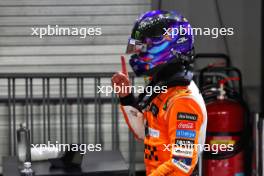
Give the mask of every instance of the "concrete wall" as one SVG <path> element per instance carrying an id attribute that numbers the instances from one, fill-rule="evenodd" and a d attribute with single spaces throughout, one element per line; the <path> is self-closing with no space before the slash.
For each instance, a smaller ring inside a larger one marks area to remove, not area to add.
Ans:
<path id="1" fill-rule="evenodd" d="M 260 8 L 261 1 L 259 0 L 252 1 L 244 0 L 236 0 L 232 1 L 224 0 L 219 1 L 219 5 L 221 14 L 225 27 L 230 27 L 234 28 L 235 35 L 227 37 L 227 41 L 231 59 L 234 66 L 238 67 L 242 71 L 244 84 L 246 91 L 246 96 L 251 106 L 252 111 L 259 111 L 260 95 L 261 69 L 260 65 L 261 57 L 260 45 L 261 35 L 261 13 Z M 196 1 L 188 0 L 183 1 L 181 0 L 162 0 L 162 9 L 167 10 L 177 10 L 183 14 L 191 23 L 193 27 L 219 27 L 219 22 L 216 9 L 215 0 L 200 0 Z M 225 47 L 223 38 L 212 39 L 210 36 L 196 36 L 195 44 L 196 52 L 215 52 L 228 53 Z"/>
<path id="2" fill-rule="evenodd" d="M 150 0 L 115 0 L 111 1 L 99 0 L 39 0 L 14 0 L 10 1 L 4 0 L 0 0 L 0 72 L 97 72 L 102 70 L 107 71 L 115 71 L 120 61 L 120 54 L 125 52 L 127 41 L 129 35 L 133 24 L 138 15 L 150 9 Z M 47 25 L 66 27 L 102 27 L 102 36 L 88 36 L 84 39 L 80 39 L 80 36 L 47 36 L 41 39 L 36 36 L 31 36 L 32 31 L 31 27 L 47 27 Z"/>
<path id="3" fill-rule="evenodd" d="M 134 21 L 143 12 L 150 10 L 151 6 L 150 0 L 112 0 L 110 1 L 102 0 L 13 0 L 0 0 L 0 73 L 10 73 L 18 72 L 22 73 L 39 72 L 112 72 L 120 70 L 120 55 L 125 52 L 127 41 L 131 31 Z M 35 36 L 31 36 L 32 31 L 31 27 L 47 27 L 47 25 L 69 27 L 102 27 L 102 36 L 89 36 L 84 39 L 80 39 L 80 36 L 47 36 L 41 39 Z M 8 125 L 7 107 L 0 104 L 0 157 L 7 155 L 8 149 Z M 120 135 L 121 147 L 125 158 L 128 160 L 128 129 L 121 117 L 121 123 Z M 110 106 L 104 106 L 102 111 L 107 110 L 105 114 L 106 121 L 102 120 L 104 133 L 107 133 L 106 140 L 111 143 L 110 134 Z M 24 97 L 25 89 L 25 82 L 16 82 L 16 89 L 15 93 L 17 97 Z M 24 107 L 17 107 L 17 112 L 16 114 L 17 122 L 25 120 Z M 1 80 L 0 90 L 2 96 L 7 96 L 5 89 L 7 84 Z M 38 81 L 34 81 L 33 85 L 37 94 L 41 94 L 42 90 Z M 86 120 L 90 120 L 95 113 L 90 111 L 93 108 L 85 107 L 84 109 L 90 112 L 90 117 L 86 116 Z M 143 161 L 143 148 L 139 148 L 140 153 L 137 156 L 142 164 Z M 36 109 L 37 116 L 34 117 L 38 123 L 37 117 L 41 119 L 41 109 Z M 52 90 L 59 90 L 53 87 L 58 86 L 58 82 L 51 82 Z M 36 142 L 41 138 L 41 130 L 35 130 L 39 132 L 36 136 Z M 72 134 L 72 140 L 76 139 L 76 130 Z M 33 128 L 40 129 L 41 121 Z M 93 126 L 86 125 L 87 129 L 93 130 Z M 93 133 L 85 131 L 85 134 L 93 136 Z M 77 120 L 76 112 L 71 119 Z M 110 84 L 110 79 L 101 82 Z M 0 174 L 1 170 L 2 160 L 0 160 Z M 88 87 L 85 91 L 92 92 Z M 52 119 L 56 121 L 57 114 Z M 56 135 L 56 129 L 51 133 Z M 56 106 L 52 106 L 51 108 L 56 110 Z M 76 87 L 76 82 L 71 85 Z M 77 126 L 72 123 L 74 129 Z M 69 111 L 73 108 L 69 106 Z M 75 95 L 76 90 L 72 91 Z M 53 136 L 57 139 L 57 136 Z"/>

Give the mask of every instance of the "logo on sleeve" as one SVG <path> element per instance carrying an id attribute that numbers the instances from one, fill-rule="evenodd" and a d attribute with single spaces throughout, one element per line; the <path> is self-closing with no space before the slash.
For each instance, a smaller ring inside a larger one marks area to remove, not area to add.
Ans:
<path id="1" fill-rule="evenodd" d="M 173 147 L 172 152 L 172 153 L 174 156 L 187 157 L 192 157 L 193 155 L 193 149 L 190 149 L 178 147 Z"/>
<path id="2" fill-rule="evenodd" d="M 187 113 L 182 112 L 178 112 L 177 115 L 177 119 L 179 120 L 183 120 L 196 121 L 198 116 L 199 115 Z"/>
<path id="3" fill-rule="evenodd" d="M 195 128 L 195 123 L 194 122 L 182 121 L 178 121 L 177 124 L 177 129 L 185 129 L 194 130 Z"/>
<path id="4" fill-rule="evenodd" d="M 194 139 L 196 135 L 196 132 L 195 131 L 187 130 L 176 130 L 176 137 L 183 138 L 187 138 Z"/>
<path id="5" fill-rule="evenodd" d="M 186 165 L 190 166 L 192 162 L 192 158 L 188 158 L 182 157 L 173 156 L 173 160 L 174 159 L 183 163 Z"/>
<path id="6" fill-rule="evenodd" d="M 173 158 L 172 161 L 173 164 L 181 170 L 186 173 L 188 173 L 190 171 L 191 167 L 192 166 L 189 166 L 180 161 L 177 160 Z"/>

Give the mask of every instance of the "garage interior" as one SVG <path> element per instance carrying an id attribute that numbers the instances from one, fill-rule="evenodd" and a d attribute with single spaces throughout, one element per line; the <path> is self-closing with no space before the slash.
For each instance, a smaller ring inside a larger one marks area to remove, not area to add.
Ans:
<path id="1" fill-rule="evenodd" d="M 129 131 L 120 111 L 118 99 L 113 93 L 109 95 L 96 93 L 98 86 L 111 86 L 111 78 L 114 72 L 121 70 L 120 58 L 125 52 L 128 39 L 134 22 L 140 14 L 150 10 L 176 10 L 183 14 L 194 27 L 208 28 L 221 27 L 234 27 L 234 35 L 215 38 L 208 36 L 195 36 L 195 44 L 196 60 L 194 64 L 195 81 L 198 85 L 219 77 L 239 77 L 242 85 L 237 81 L 232 85 L 242 97 L 248 109 L 249 126 L 250 144 L 244 149 L 251 161 L 246 161 L 246 175 L 262 176 L 264 171 L 263 119 L 264 99 L 263 87 L 264 83 L 264 63 L 262 59 L 264 55 L 263 42 L 263 4 L 261 0 L 250 1 L 246 0 L 235 1 L 203 0 L 194 1 L 188 0 L 114 0 L 110 1 L 102 0 L 0 0 L 0 158 L 0 174 L 18 176 L 21 163 L 17 162 L 18 151 L 17 132 L 21 123 L 30 130 L 30 144 L 44 144 L 48 141 L 66 143 L 102 144 L 103 153 L 92 152 L 91 155 L 83 158 L 81 171 L 77 169 L 55 171 L 50 169 L 50 161 L 42 161 L 32 162 L 32 166 L 37 175 L 76 175 L 80 173 L 90 175 L 145 175 L 144 160 L 144 144 L 137 142 Z M 46 36 L 42 38 L 34 37 L 30 34 L 33 27 L 44 27 L 48 25 L 55 25 L 75 27 L 102 27 L 102 36 L 89 36 L 84 39 L 71 36 Z M 230 74 L 224 69 L 216 76 L 217 70 L 204 70 L 209 64 L 221 63 L 225 62 L 225 67 L 235 68 L 235 73 Z M 133 85 L 143 85 L 143 79 L 136 77 L 128 66 Z M 200 158 L 198 175 L 205 175 L 202 166 L 202 160 Z"/>

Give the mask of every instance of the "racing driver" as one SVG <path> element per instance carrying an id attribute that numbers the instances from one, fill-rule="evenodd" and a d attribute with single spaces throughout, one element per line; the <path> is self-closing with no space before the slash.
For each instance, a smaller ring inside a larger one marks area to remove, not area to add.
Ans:
<path id="1" fill-rule="evenodd" d="M 146 172 L 148 176 L 182 176 L 191 175 L 197 164 L 198 157 L 202 150 L 194 146 L 204 145 L 205 139 L 205 135 L 207 120 L 206 110 L 204 101 L 196 85 L 192 80 L 193 75 L 192 68 L 192 64 L 194 60 L 194 38 L 190 32 L 191 27 L 188 20 L 175 11 L 164 11 L 157 10 L 147 12 L 138 18 L 135 23 L 127 47 L 127 54 L 132 54 L 129 62 L 136 76 L 144 76 L 147 85 L 156 89 L 165 85 L 168 91 L 159 93 L 155 92 L 151 94 L 142 93 L 137 98 L 132 92 L 126 91 L 122 91 L 118 93 L 121 105 L 121 109 L 124 115 L 126 122 L 136 138 L 140 140 L 144 140 L 144 160 L 146 168 Z M 127 74 L 123 71 L 113 75 L 112 80 L 112 85 L 120 88 L 131 85 Z M 181 32 L 184 28 L 185 32 Z"/>

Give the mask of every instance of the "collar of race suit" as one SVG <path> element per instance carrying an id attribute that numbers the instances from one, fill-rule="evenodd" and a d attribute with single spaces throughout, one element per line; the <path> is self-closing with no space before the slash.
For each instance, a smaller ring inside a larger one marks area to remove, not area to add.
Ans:
<path id="1" fill-rule="evenodd" d="M 178 86 L 185 87 L 189 85 L 190 84 L 193 73 L 191 71 L 187 71 L 184 73 L 177 73 L 173 74 L 169 77 L 165 77 L 157 79 L 153 79 L 146 87 L 152 86 L 152 92 L 150 93 L 145 91 L 145 92 L 139 95 L 138 102 L 139 109 L 142 111 L 144 109 L 151 103 L 153 99 L 159 95 L 159 93 L 156 93 L 153 91 L 155 86 L 156 88 L 157 86 L 161 88 L 164 86 L 168 87 L 166 88 L 168 89 L 172 87 L 176 87 Z M 181 75 L 184 74 L 186 75 Z M 156 80 L 158 81 L 155 81 Z"/>

